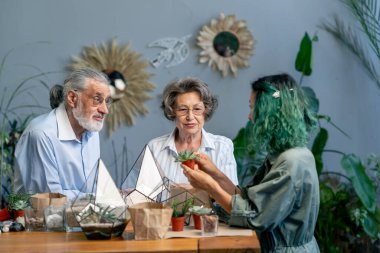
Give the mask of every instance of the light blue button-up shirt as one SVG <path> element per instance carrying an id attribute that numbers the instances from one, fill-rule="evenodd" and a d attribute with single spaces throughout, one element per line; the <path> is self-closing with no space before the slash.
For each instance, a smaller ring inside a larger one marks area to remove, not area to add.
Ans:
<path id="1" fill-rule="evenodd" d="M 238 185 L 237 168 L 233 153 L 233 143 L 229 138 L 222 136 L 208 133 L 202 128 L 202 140 L 199 152 L 206 154 L 217 167 L 236 185 Z M 179 162 L 175 162 L 175 158 L 178 154 L 175 144 L 175 130 L 171 133 L 154 139 L 149 142 L 148 145 L 151 150 L 153 155 L 159 164 L 165 175 L 167 177 L 175 183 L 189 183 L 188 180 L 184 175 Z"/>
<path id="2" fill-rule="evenodd" d="M 97 132 L 85 132 L 82 136 L 82 140 L 77 139 L 69 121 L 64 105 L 62 103 L 57 109 L 33 119 L 23 133 L 17 145 L 15 152 L 16 163 L 15 168 L 15 187 L 16 191 L 25 191 L 30 193 L 51 192 L 58 192 L 66 195 L 69 200 L 74 198 L 81 190 L 92 169 L 97 166 L 100 155 L 99 136 Z"/>

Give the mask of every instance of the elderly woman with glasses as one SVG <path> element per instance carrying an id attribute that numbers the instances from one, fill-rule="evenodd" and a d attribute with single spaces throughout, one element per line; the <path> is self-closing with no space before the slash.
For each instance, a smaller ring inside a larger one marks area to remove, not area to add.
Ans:
<path id="1" fill-rule="evenodd" d="M 198 170 L 192 170 L 183 164 L 184 173 L 194 187 L 207 191 L 230 215 L 229 224 L 235 226 L 241 226 L 255 229 L 260 241 L 261 252 L 265 253 L 296 252 L 319 252 L 318 245 L 313 235 L 318 215 L 319 205 L 319 184 L 314 157 L 307 147 L 310 131 L 316 127 L 317 121 L 308 104 L 308 100 L 305 96 L 302 89 L 298 86 L 292 77 L 286 74 L 280 74 L 263 77 L 252 83 L 252 93 L 250 99 L 250 118 L 253 123 L 251 144 L 258 150 L 265 150 L 268 154 L 267 158 L 251 180 L 251 184 L 240 189 L 224 175 L 216 170 L 215 165 L 213 174 L 209 172 L 210 168 L 206 168 L 201 164 Z M 237 189 L 235 194 L 230 194 L 233 188 Z M 218 177 L 212 175 L 219 173 Z"/>
<path id="2" fill-rule="evenodd" d="M 175 127 L 172 132 L 163 136 L 151 140 L 148 145 L 157 161 L 167 177 L 175 183 L 188 183 L 187 179 L 183 174 L 180 165 L 175 159 L 180 151 L 189 150 L 194 150 L 200 154 L 200 162 L 207 162 L 212 161 L 234 184 L 238 184 L 236 164 L 233 154 L 233 144 L 231 140 L 226 137 L 209 133 L 203 128 L 206 121 L 210 120 L 217 106 L 217 99 L 210 91 L 206 83 L 200 80 L 193 78 L 186 78 L 169 83 L 164 90 L 163 94 L 161 107 L 166 118 L 175 122 Z"/>

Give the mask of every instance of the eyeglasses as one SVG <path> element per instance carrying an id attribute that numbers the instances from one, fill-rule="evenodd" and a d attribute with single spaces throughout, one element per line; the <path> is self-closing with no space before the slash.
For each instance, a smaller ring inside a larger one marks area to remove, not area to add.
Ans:
<path id="1" fill-rule="evenodd" d="M 104 101 L 106 104 L 107 108 L 111 108 L 110 107 L 113 102 L 113 99 L 110 97 L 105 98 L 99 95 L 96 95 L 92 97 L 93 105 L 93 106 L 97 107 L 103 103 Z M 78 90 L 74 90 L 74 91 L 77 95 L 79 91 Z"/>
<path id="2" fill-rule="evenodd" d="M 205 113 L 205 108 L 200 106 L 199 107 L 195 107 L 191 109 L 187 107 L 180 107 L 176 108 L 176 113 L 179 117 L 180 116 L 188 115 L 191 110 L 193 114 L 198 116 L 203 115 L 204 111 Z"/>
<path id="3" fill-rule="evenodd" d="M 111 108 L 110 107 L 113 102 L 113 99 L 110 97 L 108 97 L 104 99 L 104 97 L 96 95 L 92 97 L 93 101 L 93 106 L 98 106 L 102 104 L 103 102 L 104 101 L 105 101 L 107 108 Z"/>

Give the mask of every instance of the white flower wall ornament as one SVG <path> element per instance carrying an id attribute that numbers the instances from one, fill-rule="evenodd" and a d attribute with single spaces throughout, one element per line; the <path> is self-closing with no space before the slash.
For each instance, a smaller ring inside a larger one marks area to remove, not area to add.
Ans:
<path id="1" fill-rule="evenodd" d="M 181 38 L 171 38 L 171 37 L 159 39 L 150 43 L 147 47 L 158 47 L 164 49 L 158 53 L 157 57 L 149 62 L 156 68 L 160 66 L 164 62 L 169 62 L 165 67 L 169 68 L 178 65 L 184 61 L 185 61 L 189 54 L 189 48 L 186 42 L 192 35 L 187 35 Z"/>

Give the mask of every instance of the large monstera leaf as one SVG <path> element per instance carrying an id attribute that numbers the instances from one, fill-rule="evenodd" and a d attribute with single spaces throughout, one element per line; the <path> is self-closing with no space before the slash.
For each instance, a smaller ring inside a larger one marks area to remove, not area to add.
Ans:
<path id="1" fill-rule="evenodd" d="M 343 156 L 341 160 L 341 165 L 350 179 L 354 188 L 354 189 L 362 203 L 369 212 L 373 214 L 376 209 L 376 191 L 375 187 L 372 182 L 368 176 L 362 163 L 358 156 L 354 154 L 348 154 Z"/>

